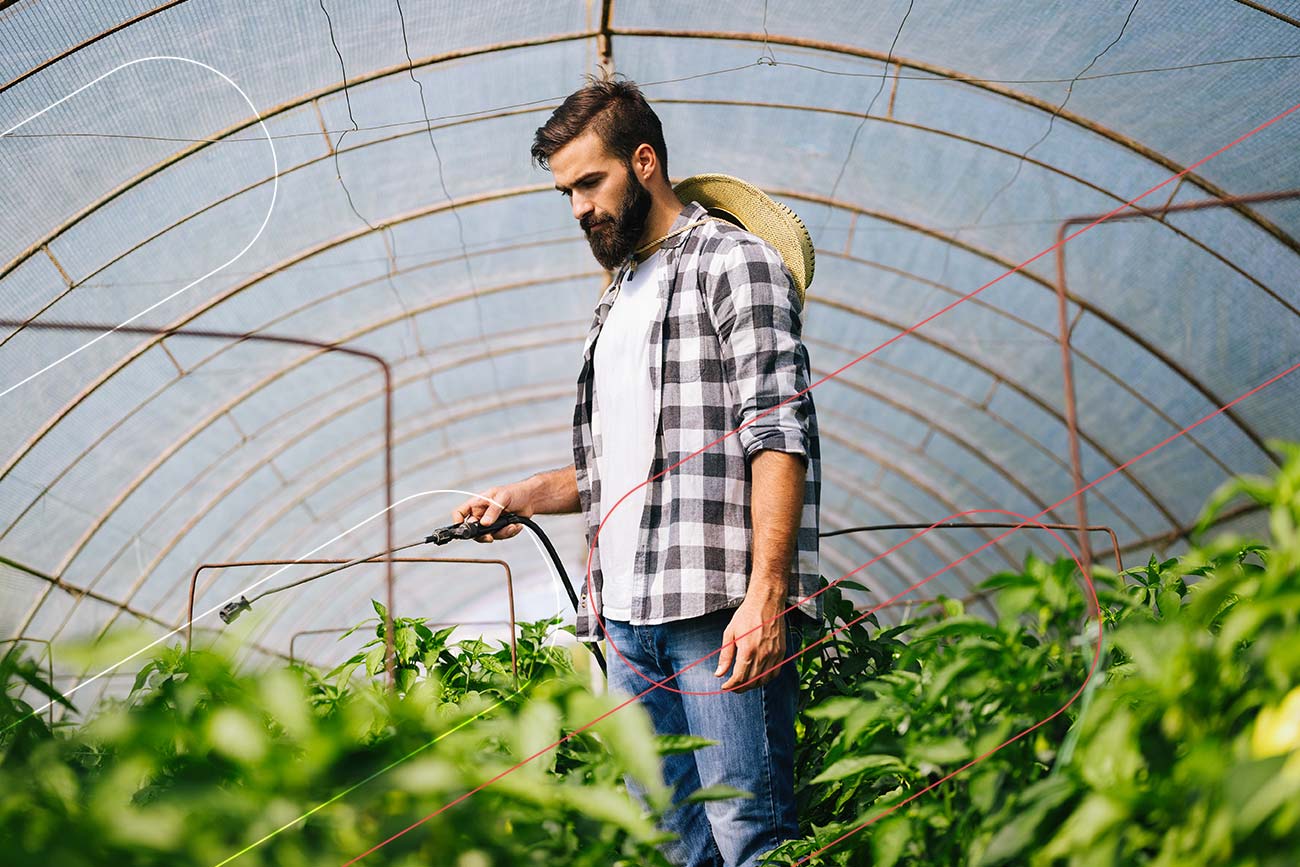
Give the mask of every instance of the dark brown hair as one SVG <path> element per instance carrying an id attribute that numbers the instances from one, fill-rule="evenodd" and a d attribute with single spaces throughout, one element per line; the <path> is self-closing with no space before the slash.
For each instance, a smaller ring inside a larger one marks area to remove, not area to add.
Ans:
<path id="1" fill-rule="evenodd" d="M 531 152 L 534 163 L 549 170 L 549 159 L 555 152 L 590 128 L 594 129 L 609 153 L 630 166 L 633 152 L 643 143 L 650 144 L 667 179 L 667 152 L 660 120 L 645 99 L 635 82 L 626 79 L 600 78 L 588 74 L 586 85 L 573 93 L 555 110 L 544 125 L 536 130 Z"/>

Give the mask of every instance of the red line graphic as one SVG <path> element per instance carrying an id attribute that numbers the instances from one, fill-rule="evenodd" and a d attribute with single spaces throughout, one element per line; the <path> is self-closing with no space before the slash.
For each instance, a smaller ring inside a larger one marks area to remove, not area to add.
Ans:
<path id="1" fill-rule="evenodd" d="M 736 434 L 745 427 L 793 399 L 798 397 L 890 345 L 985 290 L 1010 275 L 1020 271 L 1030 264 L 1051 253 L 1072 239 L 1136 203 L 1147 196 L 1175 181 L 1222 153 L 1299 110 L 1299 103 L 1272 118 L 964 296 L 956 300 L 807 387 L 760 414 L 745 424 L 693 453 L 642 484 L 644 485 L 686 462 L 721 441 Z M 1190 431 L 1221 414 L 1226 410 L 1264 389 L 1300 368 L 1300 361 L 1283 370 L 1224 405 L 1209 413 L 1079 489 L 1052 504 L 1032 517 L 1017 515 L 1024 523 L 988 541 L 970 552 L 889 599 L 888 603 L 910 592 L 935 577 L 971 557 L 1028 524 L 1038 524 L 1036 519 L 1057 506 L 1087 491 Z M 639 698 L 654 688 L 671 688 L 663 685 L 677 676 L 667 677 L 663 683 L 653 682 L 643 673 L 637 672 L 652 684 L 640 694 L 632 697 L 557 741 L 515 764 L 511 767 L 346 862 L 342 867 L 347 867 L 411 831 L 458 803 L 554 748 L 574 735 L 591 727 Z M 851 831 L 848 832 L 821 850 L 812 854 L 818 854 L 963 771 L 1012 742 L 1054 718 L 1067 708 L 1080 692 L 1056 712 L 993 750 L 952 772 L 937 782 L 920 791 L 891 809 L 874 817 Z M 933 525 L 885 551 L 876 557 L 818 591 L 818 594 L 879 560 L 890 553 L 933 530 Z M 591 551 L 589 549 L 587 582 L 589 597 L 591 592 Z M 817 641 L 780 663 L 783 664 L 816 646 Z M 841 629 L 856 623 L 877 609 L 872 608 Z M 1084 574 L 1092 594 L 1093 603 L 1096 605 L 1095 589 L 1092 588 L 1090 576 Z M 683 671 L 712 657 L 712 653 L 686 667 Z M 632 492 L 631 490 L 616 502 L 614 508 L 617 508 Z M 759 673 L 750 679 L 751 681 L 769 672 L 778 665 Z M 777 614 L 773 620 L 782 617 L 790 608 Z M 1097 651 L 1100 652 L 1100 641 L 1101 641 L 1100 622 Z M 973 510 L 952 517 L 988 510 Z M 1074 551 L 1062 541 L 1073 557 Z M 600 524 L 601 528 L 608 518 L 607 514 Z M 1093 671 L 1097 663 L 1097 657 L 1094 657 Z M 1080 687 L 1081 692 L 1088 680 Z M 615 652 L 622 656 L 615 646 Z M 598 612 L 594 612 L 600 622 Z M 1093 676 L 1090 669 L 1089 679 Z M 1016 514 L 1006 511 L 1004 514 Z M 1055 531 L 1049 530 L 1055 537 Z M 828 638 L 831 633 L 820 640 Z M 610 644 L 612 648 L 614 645 L 611 640 Z M 796 606 L 806 600 L 801 600 Z M 721 648 L 713 653 L 719 653 Z M 599 535 L 599 526 L 596 534 Z M 807 597 L 809 599 L 817 595 Z"/>

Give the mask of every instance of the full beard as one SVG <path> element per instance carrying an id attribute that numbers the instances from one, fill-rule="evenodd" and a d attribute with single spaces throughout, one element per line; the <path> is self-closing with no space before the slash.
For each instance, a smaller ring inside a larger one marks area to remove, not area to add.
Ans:
<path id="1" fill-rule="evenodd" d="M 653 200 L 629 169 L 627 173 L 627 185 L 617 214 L 583 223 L 583 229 L 594 257 L 602 267 L 608 270 L 614 270 L 632 254 L 636 243 L 643 233 Z"/>

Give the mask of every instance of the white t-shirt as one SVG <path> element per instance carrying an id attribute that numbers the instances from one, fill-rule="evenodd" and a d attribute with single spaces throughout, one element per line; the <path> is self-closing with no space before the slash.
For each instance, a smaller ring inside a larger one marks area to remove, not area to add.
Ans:
<path id="1" fill-rule="evenodd" d="M 596 549 L 602 571 L 601 618 L 630 620 L 632 580 L 646 490 L 644 486 L 613 509 L 623 495 L 648 479 L 654 453 L 654 398 L 650 380 L 649 329 L 658 311 L 658 286 L 664 262 L 660 250 L 638 265 L 632 278 L 625 278 L 601 328 L 594 352 L 594 397 L 599 406 L 601 452 L 597 457 L 602 511 L 612 516 L 599 532 Z"/>

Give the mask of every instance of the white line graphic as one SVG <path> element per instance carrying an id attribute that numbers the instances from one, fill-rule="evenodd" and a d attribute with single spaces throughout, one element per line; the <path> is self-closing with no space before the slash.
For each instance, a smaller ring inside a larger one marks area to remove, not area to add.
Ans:
<path id="1" fill-rule="evenodd" d="M 185 292 L 202 281 L 232 264 L 243 256 L 260 237 L 268 223 L 274 208 L 278 191 L 278 159 L 273 140 L 254 104 L 242 88 L 222 72 L 200 61 L 178 56 L 161 55 L 141 58 L 124 63 L 83 85 L 59 100 L 0 133 L 1 139 L 106 78 L 129 66 L 150 61 L 174 61 L 192 64 L 216 74 L 237 91 L 253 112 L 270 148 L 273 162 L 273 183 L 271 201 L 264 219 L 253 237 L 235 256 L 172 293 L 128 318 L 115 327 L 95 337 L 42 368 L 0 391 L 1 398 L 130 323 L 170 300 Z"/>
<path id="2" fill-rule="evenodd" d="M 309 558 L 322 549 L 344 537 L 368 523 L 384 515 L 388 508 L 377 512 L 300 556 L 292 563 L 286 564 L 199 614 L 91 677 L 75 685 L 64 694 L 67 698 L 81 688 L 92 683 L 122 665 L 184 630 L 187 626 L 215 612 L 225 604 L 247 594 L 289 568 L 300 560 Z M 504 510 L 504 506 L 499 502 L 480 493 L 455 489 L 432 489 L 415 493 L 396 501 L 390 508 L 394 508 L 413 499 L 434 494 L 455 494 L 485 499 Z M 563 604 L 560 594 L 560 577 L 539 538 L 530 533 L 529 535 L 551 574 L 557 612 L 562 609 Z M 53 701 L 49 701 L 39 708 L 34 708 L 25 718 L 38 714 L 49 708 Z M 547 639 L 552 640 L 559 634 L 557 629 Z M 383 562 L 381 558 L 373 562 Z"/>

